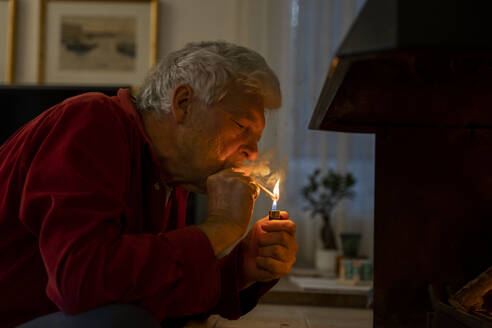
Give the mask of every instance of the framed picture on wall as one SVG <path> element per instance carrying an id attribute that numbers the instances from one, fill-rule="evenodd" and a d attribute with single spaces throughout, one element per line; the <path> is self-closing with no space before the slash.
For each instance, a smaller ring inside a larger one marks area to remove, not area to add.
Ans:
<path id="1" fill-rule="evenodd" d="M 0 0 L 0 83 L 13 83 L 14 55 L 14 46 L 15 24 L 15 10 L 16 0 Z"/>
<path id="2" fill-rule="evenodd" d="M 103 85 L 137 85 L 142 82 L 146 72 L 155 62 L 156 55 L 158 0 L 41 0 L 40 21 L 40 50 L 38 76 L 38 83 L 88 85 L 92 84 Z"/>

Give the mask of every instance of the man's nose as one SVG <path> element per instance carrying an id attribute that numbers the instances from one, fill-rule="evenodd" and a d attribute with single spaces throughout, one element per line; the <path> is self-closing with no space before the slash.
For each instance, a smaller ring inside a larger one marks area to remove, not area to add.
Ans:
<path id="1" fill-rule="evenodd" d="M 241 149 L 241 153 L 244 155 L 247 160 L 253 161 L 257 159 L 258 157 L 258 149 L 257 142 L 255 141 L 244 145 Z"/>

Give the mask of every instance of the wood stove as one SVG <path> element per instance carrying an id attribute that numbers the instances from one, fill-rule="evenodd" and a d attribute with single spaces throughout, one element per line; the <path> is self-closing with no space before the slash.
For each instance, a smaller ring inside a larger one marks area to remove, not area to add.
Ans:
<path id="1" fill-rule="evenodd" d="M 431 284 L 429 287 L 429 294 L 432 305 L 432 312 L 428 312 L 427 321 L 427 327 L 434 328 L 492 328 L 492 316 L 486 315 L 474 315 L 448 304 L 447 300 L 453 296 L 449 289 L 445 290 L 440 290 Z"/>
<path id="2" fill-rule="evenodd" d="M 374 323 L 376 327 L 424 327 L 433 323 L 427 316 L 433 309 L 428 290 L 429 285 L 457 290 L 492 265 L 492 38 L 491 1 L 425 0 L 368 0 L 339 49 L 320 96 L 310 124 L 313 129 L 376 134 L 374 264 Z M 434 314 L 448 313 L 445 301 L 434 305 Z M 468 325 L 463 327 L 489 327 L 487 321 L 478 319 L 478 326 Z"/>

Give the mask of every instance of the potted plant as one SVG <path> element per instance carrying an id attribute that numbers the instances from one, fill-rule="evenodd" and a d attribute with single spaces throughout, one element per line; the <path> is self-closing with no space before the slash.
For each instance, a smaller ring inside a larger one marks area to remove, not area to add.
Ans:
<path id="1" fill-rule="evenodd" d="M 321 270 L 334 272 L 337 252 L 336 239 L 331 224 L 332 213 L 335 207 L 344 199 L 352 199 L 355 195 L 353 188 L 356 182 L 355 178 L 350 173 L 344 174 L 337 173 L 330 169 L 327 174 L 323 175 L 320 169 L 316 169 L 312 174 L 308 176 L 309 183 L 302 188 L 302 194 L 307 202 L 305 209 L 310 211 L 311 218 L 321 217 L 323 222 L 320 233 L 323 246 L 322 250 L 317 250 L 316 259 L 316 266 Z"/>

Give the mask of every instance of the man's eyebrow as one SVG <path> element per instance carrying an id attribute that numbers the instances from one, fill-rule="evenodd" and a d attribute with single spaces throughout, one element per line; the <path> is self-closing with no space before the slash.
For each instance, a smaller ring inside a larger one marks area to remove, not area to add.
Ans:
<path id="1" fill-rule="evenodd" d="M 254 125 L 258 124 L 258 121 L 253 115 L 249 114 L 237 114 L 237 112 L 234 116 L 234 114 L 232 115 L 233 119 L 244 121 L 245 121 L 249 124 Z"/>
<path id="2" fill-rule="evenodd" d="M 244 115 L 246 119 L 252 123 L 256 124 L 256 123 L 264 121 L 264 118 L 258 112 L 257 115 L 255 115 L 250 111 L 248 111 L 246 115 Z"/>
<path id="3" fill-rule="evenodd" d="M 241 119 L 243 119 L 247 121 L 252 124 L 256 124 L 258 122 L 255 119 L 249 116 L 245 116 Z"/>

